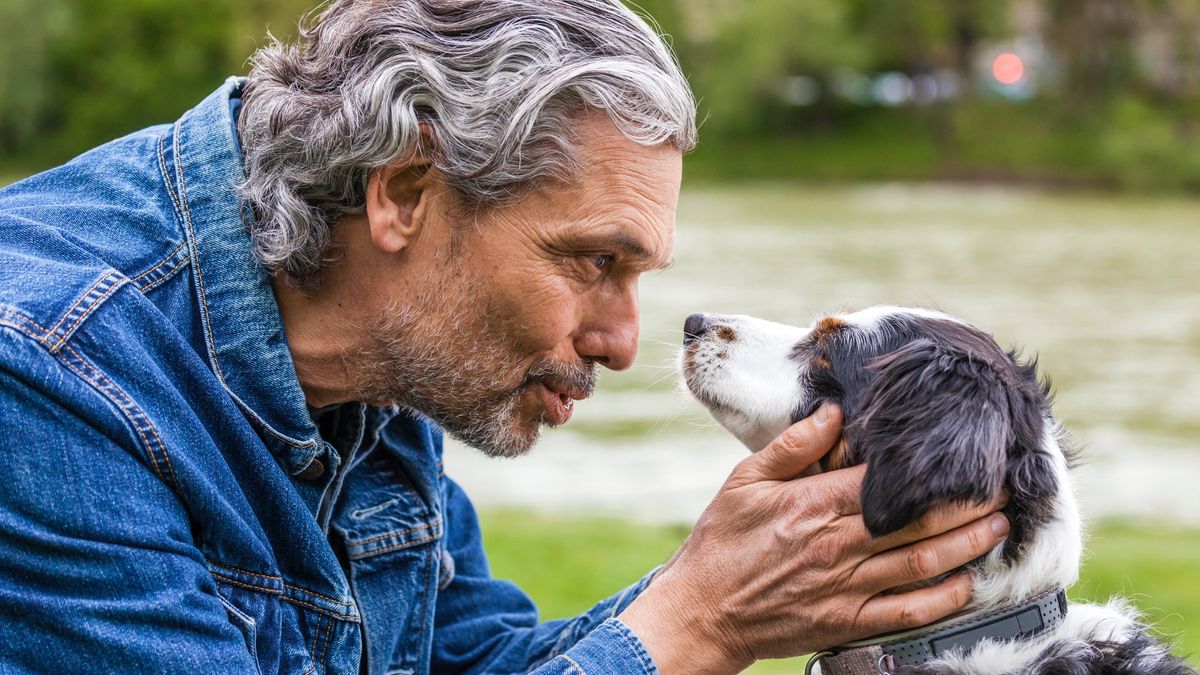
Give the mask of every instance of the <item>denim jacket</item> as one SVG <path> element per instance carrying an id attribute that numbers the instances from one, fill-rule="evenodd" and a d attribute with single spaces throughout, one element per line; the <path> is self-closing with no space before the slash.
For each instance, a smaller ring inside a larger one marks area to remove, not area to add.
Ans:
<path id="1" fill-rule="evenodd" d="M 173 125 L 153 127 L 97 148 L 64 165 L 0 190 L 0 433 L 4 434 L 0 496 L 0 672 L 329 673 L 654 673 L 656 669 L 639 639 L 615 617 L 647 585 L 649 576 L 575 619 L 539 623 L 533 602 L 514 585 L 490 576 L 472 503 L 443 472 L 441 431 L 427 419 L 405 411 L 349 403 L 314 415 L 305 405 L 267 273 L 256 261 L 234 186 L 243 174 L 229 106 L 243 82 L 233 78 Z"/>

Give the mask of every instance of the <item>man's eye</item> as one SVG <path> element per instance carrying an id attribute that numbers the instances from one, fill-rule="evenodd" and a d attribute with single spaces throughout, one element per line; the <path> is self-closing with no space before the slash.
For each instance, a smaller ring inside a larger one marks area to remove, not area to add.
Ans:
<path id="1" fill-rule="evenodd" d="M 598 270 L 606 270 L 611 267 L 614 260 L 614 256 L 607 254 L 600 254 L 592 257 L 592 263 Z"/>

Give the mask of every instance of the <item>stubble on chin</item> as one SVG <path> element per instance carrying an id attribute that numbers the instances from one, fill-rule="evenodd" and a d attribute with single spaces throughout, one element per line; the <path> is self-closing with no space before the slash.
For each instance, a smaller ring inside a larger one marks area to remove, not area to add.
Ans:
<path id="1" fill-rule="evenodd" d="M 522 368 L 510 354 L 506 336 L 488 325 L 482 309 L 469 293 L 457 301 L 430 289 L 403 305 L 394 301 L 363 328 L 362 348 L 344 352 L 342 358 L 348 373 L 353 373 L 357 400 L 398 405 L 426 416 L 461 441 L 495 457 L 517 457 L 528 453 L 540 436 L 544 412 L 531 419 L 520 404 L 530 388 Z"/>

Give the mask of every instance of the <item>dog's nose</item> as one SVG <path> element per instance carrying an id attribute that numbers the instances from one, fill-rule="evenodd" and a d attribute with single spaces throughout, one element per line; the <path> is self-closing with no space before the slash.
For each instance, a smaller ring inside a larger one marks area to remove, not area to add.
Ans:
<path id="1" fill-rule="evenodd" d="M 684 345 L 690 344 L 700 339 L 708 330 L 712 326 L 713 322 L 708 315 L 701 313 L 696 313 L 691 315 L 686 319 L 684 327 Z"/>

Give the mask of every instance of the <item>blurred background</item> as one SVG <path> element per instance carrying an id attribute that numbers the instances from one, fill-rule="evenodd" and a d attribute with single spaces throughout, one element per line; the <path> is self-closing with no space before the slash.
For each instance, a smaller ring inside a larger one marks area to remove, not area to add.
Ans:
<path id="1" fill-rule="evenodd" d="M 643 343 L 637 367 L 609 376 L 567 427 L 549 433 L 530 458 L 503 463 L 450 443 L 446 465 L 484 511 L 485 535 L 497 575 L 514 578 L 535 596 L 547 617 L 571 614 L 634 579 L 673 552 L 728 471 L 746 452 L 677 387 L 673 361 L 684 318 L 695 311 L 748 313 L 802 325 L 819 313 L 883 303 L 941 307 L 1036 355 L 1057 386 L 1056 411 L 1087 452 L 1075 475 L 1092 528 L 1089 558 L 1074 597 L 1098 599 L 1126 593 L 1186 655 L 1200 649 L 1200 507 L 1200 292 L 1200 0 L 644 0 L 641 7 L 669 37 L 701 103 L 701 143 L 686 160 L 675 268 L 643 280 Z M 309 0 L 0 0 L 0 185 L 15 180 L 126 132 L 176 118 L 232 74 L 245 74 L 247 56 L 272 33 L 289 38 Z M 801 672 L 800 660 L 758 665 L 761 672 Z"/>

